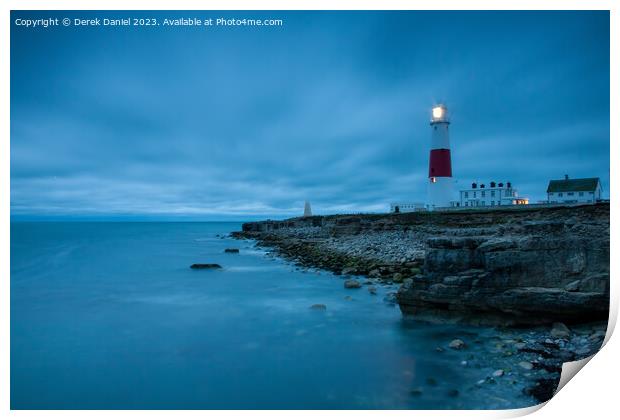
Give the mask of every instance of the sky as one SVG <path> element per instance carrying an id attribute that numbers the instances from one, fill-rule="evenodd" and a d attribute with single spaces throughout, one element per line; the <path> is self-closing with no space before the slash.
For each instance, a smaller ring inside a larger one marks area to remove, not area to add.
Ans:
<path id="1" fill-rule="evenodd" d="M 391 201 L 426 201 L 431 107 L 440 101 L 449 107 L 453 172 L 458 190 L 473 182 L 508 181 L 532 202 L 545 199 L 548 180 L 569 177 L 601 177 L 605 197 L 609 197 L 609 77 L 609 15 L 607 11 L 553 12 L 141 12 L 11 12 L 11 218 L 16 219 L 246 220 L 302 215 L 305 199 L 311 202 L 314 214 L 387 212 Z M 34 19 L 43 17 L 96 18 L 144 17 L 157 19 L 186 17 L 282 19 L 282 27 L 75 27 L 26 28 L 15 24 L 17 18 Z"/>

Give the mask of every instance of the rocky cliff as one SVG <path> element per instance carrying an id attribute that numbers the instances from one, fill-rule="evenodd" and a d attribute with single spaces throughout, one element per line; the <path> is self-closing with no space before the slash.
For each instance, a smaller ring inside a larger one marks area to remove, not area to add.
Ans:
<path id="1" fill-rule="evenodd" d="M 339 274 L 365 275 L 381 282 L 403 282 L 396 297 L 403 313 L 421 316 L 440 315 L 459 320 L 521 324 L 540 323 L 558 320 L 566 322 L 605 319 L 608 313 L 609 299 L 609 203 L 572 207 L 524 208 L 500 210 L 372 215 L 335 215 L 246 223 L 236 236 L 257 239 L 260 245 L 270 246 L 301 264 L 329 269 Z"/>

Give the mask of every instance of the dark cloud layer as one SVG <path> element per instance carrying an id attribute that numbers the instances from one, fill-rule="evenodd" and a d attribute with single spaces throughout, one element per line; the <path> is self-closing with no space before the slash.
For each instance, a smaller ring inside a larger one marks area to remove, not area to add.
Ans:
<path id="1" fill-rule="evenodd" d="M 534 201 L 542 199 L 549 178 L 599 176 L 609 191 L 609 16 L 607 12 L 151 12 L 135 13 L 158 18 L 183 16 L 283 18 L 285 25 L 278 28 L 66 28 L 30 30 L 13 25 L 11 35 L 11 212 L 14 217 L 89 217 L 239 219 L 299 215 L 307 198 L 317 212 L 386 211 L 389 201 L 425 199 L 429 135 L 429 107 L 439 100 L 448 103 L 452 116 L 453 168 L 461 186 L 475 180 L 509 180 Z M 12 20 L 18 17 L 64 16 L 72 13 L 13 12 Z M 128 12 L 73 12 L 77 16 L 117 17 Z"/>

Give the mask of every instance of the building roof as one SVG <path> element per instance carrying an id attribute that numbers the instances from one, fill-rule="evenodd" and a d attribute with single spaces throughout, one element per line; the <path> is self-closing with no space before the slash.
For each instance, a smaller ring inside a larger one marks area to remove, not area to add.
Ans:
<path id="1" fill-rule="evenodd" d="M 554 180 L 550 180 L 547 190 L 548 193 L 562 192 L 583 191 L 594 191 L 597 187 L 600 182 L 600 178 L 583 178 L 579 179 L 570 179 Z"/>

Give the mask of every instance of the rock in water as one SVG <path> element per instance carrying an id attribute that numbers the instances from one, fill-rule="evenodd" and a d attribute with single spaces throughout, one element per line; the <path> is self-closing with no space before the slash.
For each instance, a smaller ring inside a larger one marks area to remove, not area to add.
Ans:
<path id="1" fill-rule="evenodd" d="M 531 370 L 533 368 L 533 364 L 527 361 L 523 361 L 519 363 L 519 365 L 520 367 L 526 370 Z"/>
<path id="2" fill-rule="evenodd" d="M 415 388 L 410 391 L 410 395 L 417 397 L 422 395 L 422 392 L 423 394 L 422 388 L 417 387 L 419 388 Z"/>
<path id="3" fill-rule="evenodd" d="M 377 288 L 373 286 L 369 286 L 371 287 L 368 287 L 368 290 L 370 294 L 376 295 L 377 293 Z"/>
<path id="4" fill-rule="evenodd" d="M 222 268 L 219 264 L 211 263 L 195 263 L 190 266 L 191 269 L 218 269 Z"/>
<path id="5" fill-rule="evenodd" d="M 360 288 L 361 286 L 360 282 L 359 282 L 355 280 L 346 280 L 344 283 L 344 287 L 347 288 L 351 289 L 352 288 Z"/>
<path id="6" fill-rule="evenodd" d="M 449 343 L 449 347 L 453 349 L 459 350 L 465 347 L 465 343 L 461 340 L 459 339 L 454 339 Z"/>
<path id="7" fill-rule="evenodd" d="M 400 273 L 395 273 L 393 276 L 393 282 L 396 283 L 402 283 L 403 281 L 403 275 Z"/>
<path id="8" fill-rule="evenodd" d="M 495 371 L 494 371 L 492 376 L 495 377 L 500 377 L 504 375 L 504 370 L 500 369 L 499 369 Z"/>
<path id="9" fill-rule="evenodd" d="M 224 252 L 227 253 L 239 253 L 239 249 L 235 248 L 226 248 Z"/>
<path id="10" fill-rule="evenodd" d="M 314 304 L 310 306 L 310 309 L 315 310 L 326 310 L 327 308 L 325 304 Z"/>
<path id="11" fill-rule="evenodd" d="M 565 324 L 558 322 L 554 323 L 552 329 L 550 333 L 553 337 L 558 338 L 566 338 L 570 337 L 570 330 Z"/>

